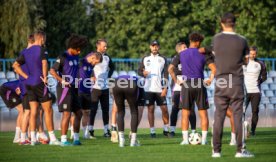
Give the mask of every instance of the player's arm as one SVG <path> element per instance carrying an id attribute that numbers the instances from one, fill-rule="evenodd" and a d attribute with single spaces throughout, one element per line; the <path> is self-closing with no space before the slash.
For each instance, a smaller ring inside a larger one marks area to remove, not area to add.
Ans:
<path id="1" fill-rule="evenodd" d="M 216 71 L 216 67 L 214 63 L 214 56 L 211 54 L 207 55 L 205 55 L 206 63 L 208 66 L 208 67 L 211 71 L 211 73 L 209 77 L 205 82 L 208 86 L 209 86 L 214 79 Z"/>
<path id="2" fill-rule="evenodd" d="M 168 68 L 168 72 L 171 76 L 171 77 L 175 84 L 178 84 L 175 72 L 175 68 L 177 67 L 180 62 L 180 58 L 179 55 L 176 55 L 173 59 L 171 63 Z"/>
<path id="3" fill-rule="evenodd" d="M 169 78 L 168 77 L 169 73 L 168 75 L 168 66 L 166 58 L 164 56 L 165 62 L 163 72 L 164 70 L 164 72 L 162 80 L 163 80 L 163 85 L 164 83 L 162 91 L 161 96 L 166 96 L 167 95 L 168 85 L 169 84 L 168 81 Z"/>
<path id="4" fill-rule="evenodd" d="M 115 69 L 115 67 L 114 63 L 113 63 L 111 58 L 109 56 L 109 68 L 108 77 L 109 79 L 112 75 Z"/>
<path id="5" fill-rule="evenodd" d="M 20 55 L 13 64 L 12 66 L 15 72 L 19 75 L 26 79 L 28 78 L 28 75 L 22 70 L 21 65 L 25 64 L 25 59 L 23 55 Z"/>
<path id="6" fill-rule="evenodd" d="M 58 75 L 57 71 L 61 71 L 61 69 L 63 65 L 63 57 L 61 56 L 59 56 L 54 64 L 51 68 L 50 70 L 50 74 L 59 82 L 62 84 L 67 85 L 71 84 L 69 83 L 64 80 Z"/>
<path id="7" fill-rule="evenodd" d="M 144 60 L 145 56 L 140 63 L 139 66 L 138 71 L 138 75 L 143 77 L 147 77 L 148 73 L 148 72 L 145 71 L 145 69 Z"/>
<path id="8" fill-rule="evenodd" d="M 260 78 L 259 85 L 266 81 L 267 79 L 267 72 L 265 64 L 262 62 L 260 62 L 261 66 Z"/>
<path id="9" fill-rule="evenodd" d="M 41 49 L 41 53 L 42 67 L 42 73 L 43 77 L 42 75 L 43 78 L 42 79 L 44 83 L 47 83 L 48 67 L 47 56 L 46 57 L 44 49 Z"/>

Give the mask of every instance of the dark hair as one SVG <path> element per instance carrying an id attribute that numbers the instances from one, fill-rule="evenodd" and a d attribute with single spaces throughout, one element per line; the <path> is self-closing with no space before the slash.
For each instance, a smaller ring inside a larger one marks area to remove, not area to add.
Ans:
<path id="1" fill-rule="evenodd" d="M 106 39 L 98 39 L 96 43 L 96 46 L 100 44 L 102 42 L 103 42 L 107 43 Z"/>
<path id="2" fill-rule="evenodd" d="M 29 42 L 27 43 L 34 43 L 35 42 L 34 35 L 35 34 L 30 34 L 28 37 L 27 41 Z"/>
<path id="3" fill-rule="evenodd" d="M 203 35 L 200 34 L 196 32 L 194 32 L 189 35 L 189 40 L 192 42 L 202 42 L 204 38 Z"/>
<path id="4" fill-rule="evenodd" d="M 94 53 L 96 58 L 100 60 L 101 63 L 103 59 L 103 58 L 101 53 L 97 52 Z"/>
<path id="5" fill-rule="evenodd" d="M 257 53 L 258 49 L 256 46 L 252 46 L 248 49 L 250 49 L 250 51 L 256 51 Z"/>
<path id="6" fill-rule="evenodd" d="M 234 27 L 235 25 L 236 19 L 233 13 L 228 12 L 224 14 L 221 18 L 221 23 L 225 24 L 226 27 Z"/>
<path id="7" fill-rule="evenodd" d="M 79 49 L 77 48 L 81 49 L 85 48 L 88 44 L 88 40 L 86 36 L 79 35 L 75 34 L 72 34 L 67 40 L 66 46 L 68 50 L 68 48 L 70 48 L 75 49 Z"/>

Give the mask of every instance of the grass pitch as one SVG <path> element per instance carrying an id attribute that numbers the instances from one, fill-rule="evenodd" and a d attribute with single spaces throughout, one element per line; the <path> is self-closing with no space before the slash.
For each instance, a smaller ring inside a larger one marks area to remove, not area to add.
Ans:
<path id="1" fill-rule="evenodd" d="M 177 132 L 176 137 L 172 138 L 167 138 L 162 135 L 162 129 L 157 129 L 157 138 L 152 140 L 149 136 L 149 129 L 139 129 L 138 136 L 141 146 L 133 148 L 129 147 L 128 130 L 126 130 L 126 142 L 127 146 L 123 148 L 119 148 L 117 143 L 111 143 L 109 138 L 102 137 L 103 131 L 101 130 L 95 130 L 96 139 L 84 140 L 81 139 L 83 146 L 73 146 L 67 147 L 43 145 L 31 146 L 21 146 L 12 143 L 14 132 L 0 132 L 0 162 L 16 161 L 25 162 L 40 162 L 44 161 L 55 162 L 71 162 L 69 161 L 78 162 L 91 162 L 95 161 L 97 162 L 101 161 L 106 162 L 122 162 L 126 161 L 131 162 L 144 162 L 148 161 L 153 162 L 157 161 L 158 162 L 184 161 L 191 162 L 207 162 L 211 161 L 220 162 L 237 162 L 241 161 L 260 162 L 276 162 L 276 128 L 258 128 L 257 133 L 255 137 L 250 137 L 247 141 L 247 147 L 249 151 L 255 154 L 254 158 L 247 159 L 249 158 L 240 159 L 234 158 L 236 147 L 229 146 L 230 138 L 230 130 L 226 128 L 223 138 L 222 157 L 223 158 L 215 159 L 211 157 L 210 132 L 209 135 L 209 144 L 205 146 L 197 145 L 179 146 L 182 136 L 179 129 Z M 59 138 L 58 131 L 57 134 Z"/>

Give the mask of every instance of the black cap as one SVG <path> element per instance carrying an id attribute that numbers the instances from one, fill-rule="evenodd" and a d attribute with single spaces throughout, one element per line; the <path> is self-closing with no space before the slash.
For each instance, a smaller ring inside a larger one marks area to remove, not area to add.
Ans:
<path id="1" fill-rule="evenodd" d="M 150 45 L 158 45 L 159 47 L 159 44 L 157 40 L 155 40 L 151 42 Z"/>

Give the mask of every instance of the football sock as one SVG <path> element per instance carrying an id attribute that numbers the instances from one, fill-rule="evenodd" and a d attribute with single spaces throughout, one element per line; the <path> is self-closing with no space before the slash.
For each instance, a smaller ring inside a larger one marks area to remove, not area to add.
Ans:
<path id="1" fill-rule="evenodd" d="M 150 132 L 151 134 L 155 133 L 155 128 L 153 127 L 150 128 Z"/>
<path id="2" fill-rule="evenodd" d="M 183 141 L 186 141 L 184 142 L 188 143 L 188 131 L 182 131 Z"/>

